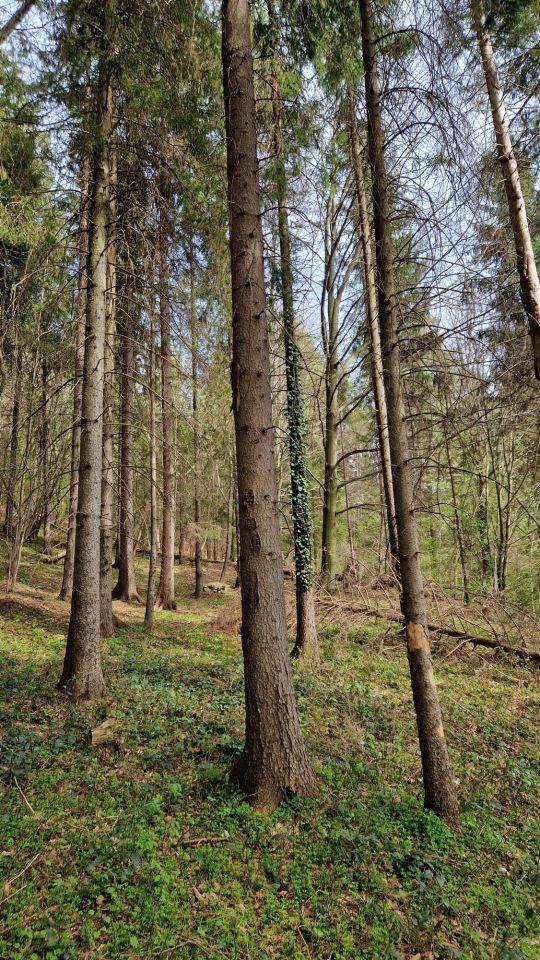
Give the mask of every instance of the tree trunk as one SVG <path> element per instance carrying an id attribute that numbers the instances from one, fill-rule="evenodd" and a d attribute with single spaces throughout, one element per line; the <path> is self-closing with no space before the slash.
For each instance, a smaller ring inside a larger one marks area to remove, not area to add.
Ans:
<path id="1" fill-rule="evenodd" d="M 131 298 L 131 291 L 128 289 L 128 301 L 123 312 L 122 335 L 121 417 L 120 434 L 120 471 L 118 580 L 113 592 L 113 598 L 128 602 L 140 602 L 136 581 L 134 562 L 134 487 L 133 464 L 133 411 L 134 337 Z"/>
<path id="2" fill-rule="evenodd" d="M 232 544 L 230 536 L 231 503 L 233 488 L 232 476 L 230 478 L 227 501 L 226 528 L 223 565 L 220 574 L 220 582 L 224 579 L 226 572 L 229 559 L 229 552 L 232 556 Z"/>
<path id="3" fill-rule="evenodd" d="M 299 352 L 296 340 L 293 280 L 287 194 L 287 178 L 282 99 L 276 63 L 271 74 L 273 110 L 274 143 L 277 169 L 276 180 L 278 203 L 278 223 L 280 254 L 280 279 L 285 356 L 287 399 L 287 415 L 291 487 L 291 506 L 294 542 L 296 586 L 296 636 L 293 656 L 312 662 L 319 661 L 319 652 L 313 596 L 314 576 L 312 546 L 313 533 L 310 507 L 305 442 L 305 424 L 299 372 Z M 268 0 L 270 26 L 277 32 L 277 20 L 272 0 Z"/>
<path id="4" fill-rule="evenodd" d="M 16 348 L 13 395 L 8 470 L 6 500 L 6 508 L 4 526 L 5 534 L 8 539 L 13 538 L 15 527 L 15 488 L 17 480 L 20 408 L 21 400 L 23 355 L 22 348 L 19 343 Z"/>
<path id="5" fill-rule="evenodd" d="M 42 499 L 43 551 L 48 557 L 52 551 L 51 541 L 50 488 L 49 455 L 49 426 L 48 421 L 49 413 L 47 405 L 48 364 L 45 352 L 47 346 L 43 342 L 42 371 L 41 422 L 41 435 L 40 439 L 41 447 L 42 475 Z"/>
<path id="6" fill-rule="evenodd" d="M 100 541 L 104 368 L 107 309 L 107 234 L 110 172 L 109 149 L 112 127 L 111 57 L 115 12 L 115 0 L 106 0 L 103 6 L 103 24 L 97 92 L 96 128 L 98 132 L 94 147 L 91 201 L 89 216 L 88 285 L 82 396 L 80 461 L 73 587 L 70 619 L 63 670 L 59 686 L 75 699 L 93 699 L 105 693 L 100 654 Z"/>
<path id="7" fill-rule="evenodd" d="M 90 180 L 90 157 L 85 153 L 81 165 L 81 196 L 79 218 L 78 285 L 75 318 L 75 378 L 73 398 L 73 419 L 71 443 L 70 489 L 68 527 L 62 584 L 59 596 L 60 600 L 70 600 L 72 596 L 78 491 L 78 483 L 80 452 L 83 374 L 85 343 L 85 326 L 87 303 L 87 285 L 89 226 Z"/>
<path id="8" fill-rule="evenodd" d="M 369 148 L 373 202 L 379 318 L 392 467 L 402 591 L 401 604 L 405 622 L 408 656 L 421 753 L 426 807 L 455 828 L 459 828 L 459 815 L 455 787 L 451 773 L 437 690 L 433 672 L 428 635 L 428 623 L 419 553 L 407 435 L 403 414 L 400 361 L 390 211 L 389 188 L 384 152 L 384 139 L 376 61 L 376 45 L 373 22 L 371 0 L 359 0 L 361 20 Z"/>
<path id="9" fill-rule="evenodd" d="M 232 774 L 257 809 L 273 810 L 286 795 L 315 796 L 318 788 L 309 761 L 298 718 L 288 647 L 275 470 L 268 327 L 266 307 L 257 151 L 256 117 L 250 27 L 250 12 L 247 0 L 222 0 L 223 77 L 225 105 L 232 297 L 233 358 L 232 381 L 237 459 L 241 553 L 242 625 L 246 715 L 246 738 L 243 752 Z"/>
<path id="10" fill-rule="evenodd" d="M 331 591 L 335 588 L 336 562 L 336 521 L 338 484 L 337 471 L 338 446 L 339 402 L 338 396 L 339 376 L 338 367 L 339 363 L 338 350 L 339 314 L 333 291 L 335 276 L 334 255 L 333 201 L 331 197 L 328 202 L 327 221 L 327 241 L 326 248 L 330 251 L 327 267 L 327 279 L 325 293 L 327 302 L 327 318 L 328 326 L 327 335 L 324 339 L 325 353 L 325 414 L 324 457 L 325 465 L 321 553 L 321 578 L 325 587 Z"/>
<path id="11" fill-rule="evenodd" d="M 149 347 L 148 390 L 149 399 L 150 431 L 150 555 L 147 588 L 145 616 L 144 622 L 147 629 L 151 631 L 153 624 L 158 543 L 157 506 L 157 467 L 156 444 L 155 402 L 156 390 L 154 317 L 154 304 L 152 300 L 149 314 L 150 318 Z"/>
<path id="12" fill-rule="evenodd" d="M 169 236 L 168 210 L 166 206 L 169 201 L 167 197 L 162 197 L 160 208 L 160 228 L 159 251 L 161 347 L 162 385 L 162 435 L 163 457 L 163 504 L 160 583 L 158 593 L 158 606 L 165 610 L 176 610 L 174 579 L 175 530 L 175 446 L 174 439 L 175 425 L 171 344 L 171 332 L 167 253 L 167 244 Z"/>
<path id="13" fill-rule="evenodd" d="M 370 342 L 371 368 L 380 456 L 382 479 L 385 503 L 391 569 L 399 580 L 399 565 L 392 469 L 388 431 L 388 421 L 384 383 L 377 299 L 377 292 L 372 241 L 372 235 L 365 184 L 365 168 L 358 134 L 356 109 L 352 92 L 349 87 L 348 92 L 350 148 L 358 209 L 364 280 L 364 295 Z"/>
<path id="14" fill-rule="evenodd" d="M 199 481 L 200 459 L 200 445 L 198 415 L 198 344 L 196 308 L 195 273 L 193 238 L 190 234 L 189 244 L 190 311 L 191 358 L 192 366 L 192 405 L 193 427 L 193 457 L 195 478 L 194 483 L 194 514 L 195 536 L 195 575 L 194 598 L 201 598 L 203 594 L 203 581 L 200 530 L 201 518 Z"/>
<path id="15" fill-rule="evenodd" d="M 527 316 L 532 344 L 535 375 L 540 381 L 540 284 L 518 167 L 505 111 L 505 106 L 490 34 L 487 28 L 483 0 L 472 0 L 472 11 L 474 27 L 480 51 L 485 81 L 489 98 L 495 134 L 497 153 L 502 171 L 515 247 L 522 303 Z"/>
<path id="16" fill-rule="evenodd" d="M 30 10 L 35 4 L 36 0 L 23 0 L 12 15 L 0 29 L 0 45 L 5 42 Z"/>
<path id="17" fill-rule="evenodd" d="M 102 482 L 101 493 L 100 570 L 101 616 L 101 634 L 104 638 L 115 634 L 115 622 L 112 606 L 112 556 L 114 529 L 114 469 L 113 465 L 114 447 L 114 429 L 113 425 L 114 405 L 114 387 L 113 383 L 115 363 L 116 315 L 116 178 L 116 149 L 111 145 L 110 155 L 109 192 L 108 206 L 109 214 L 107 229 L 107 308 L 104 365 Z"/>

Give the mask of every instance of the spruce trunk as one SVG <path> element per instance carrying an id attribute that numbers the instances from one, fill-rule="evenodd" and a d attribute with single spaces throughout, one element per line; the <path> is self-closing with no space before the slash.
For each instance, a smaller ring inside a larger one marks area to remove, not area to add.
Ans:
<path id="1" fill-rule="evenodd" d="M 74 699 L 94 699 L 104 694 L 104 686 L 100 654 L 100 536 L 103 420 L 104 368 L 107 311 L 107 259 L 109 184 L 110 177 L 109 148 L 112 126 L 112 95 L 110 54 L 115 11 L 114 0 L 107 0 L 103 7 L 103 25 L 97 93 L 96 128 L 89 223 L 88 281 L 82 397 L 79 485 L 75 542 L 74 572 L 70 619 L 63 670 L 59 686 Z"/>
<path id="2" fill-rule="evenodd" d="M 540 284 L 518 167 L 505 111 L 505 106 L 490 34 L 487 28 L 483 0 L 472 0 L 473 21 L 482 61 L 484 76 L 490 103 L 496 141 L 496 147 L 503 177 L 515 247 L 522 303 L 528 319 L 532 347 L 535 375 L 540 381 Z"/>
<path id="3" fill-rule="evenodd" d="M 175 476 L 174 435 L 175 425 L 171 341 L 171 329 L 167 253 L 167 243 L 169 235 L 168 210 L 168 198 L 162 197 L 160 212 L 159 269 L 160 277 L 160 299 L 161 351 L 162 383 L 162 438 L 163 460 L 163 506 L 162 523 L 161 566 L 158 600 L 159 607 L 165 610 L 176 610 L 174 579 L 175 529 Z"/>
<path id="4" fill-rule="evenodd" d="M 100 549 L 101 633 L 104 638 L 115 634 L 115 622 L 112 606 L 112 559 L 114 528 L 113 516 L 114 508 L 114 469 L 113 465 L 114 445 L 113 417 L 114 413 L 114 386 L 113 382 L 115 363 L 116 315 L 116 152 L 111 145 L 110 158 L 107 239 L 107 308 L 105 342 L 104 370 L 102 458 L 101 513 Z"/>
<path id="5" fill-rule="evenodd" d="M 309 762 L 298 718 L 288 649 L 273 436 L 268 325 L 266 307 L 257 151 L 256 121 L 249 7 L 248 0 L 222 0 L 222 46 L 226 131 L 233 327 L 232 384 L 236 442 L 239 509 L 242 606 L 242 644 L 244 663 L 246 718 L 246 738 L 243 753 L 232 774 L 257 809 L 273 810 L 286 795 L 315 796 L 318 787 Z"/>
<path id="6" fill-rule="evenodd" d="M 319 653 L 313 592 L 312 520 L 309 499 L 309 485 L 306 460 L 304 415 L 299 372 L 299 352 L 296 340 L 292 265 L 287 195 L 287 179 L 282 99 L 277 71 L 274 66 L 271 77 L 273 108 L 274 140 L 277 168 L 278 224 L 280 251 L 280 276 L 285 354 L 287 397 L 287 411 L 291 488 L 291 504 L 295 557 L 296 593 L 296 636 L 293 656 L 312 662 L 319 661 Z M 276 30 L 276 17 L 272 2 L 268 3 L 270 22 Z"/>
<path id="7" fill-rule="evenodd" d="M 140 601 L 136 582 L 134 560 L 134 489 L 133 466 L 133 398 L 134 354 L 132 307 L 129 301 L 124 310 L 121 334 L 122 338 L 121 361 L 122 365 L 121 384 L 120 464 L 119 532 L 118 580 L 113 592 L 113 598 L 128 602 Z M 127 291 L 129 299 L 131 291 Z"/>
<path id="8" fill-rule="evenodd" d="M 395 576 L 399 579 L 399 563 L 392 470 L 388 429 L 388 419 L 384 383 L 377 299 L 377 292 L 372 241 L 372 232 L 368 210 L 367 194 L 365 182 L 365 169 L 358 132 L 356 110 L 352 92 L 349 88 L 348 95 L 350 149 L 358 209 L 363 268 L 365 306 L 367 315 L 371 357 L 371 368 L 383 488 L 385 503 L 391 568 Z"/>
<path id="9" fill-rule="evenodd" d="M 368 131 L 368 140 L 372 187 L 379 317 L 396 513 L 396 520 L 402 588 L 401 604 L 404 617 L 408 656 L 421 753 L 425 800 L 425 806 L 454 828 L 459 828 L 459 815 L 455 786 L 451 773 L 437 690 L 434 677 L 428 636 L 427 617 L 413 497 L 413 489 L 406 427 L 403 415 L 392 236 L 391 231 L 389 188 L 384 152 L 384 139 L 376 61 L 376 49 L 371 0 L 359 0 L 361 20 Z"/>
<path id="10" fill-rule="evenodd" d="M 59 596 L 60 600 L 70 600 L 72 596 L 74 564 L 75 540 L 78 494 L 78 484 L 80 453 L 83 374 L 85 343 L 85 329 L 87 302 L 87 283 L 89 232 L 89 216 L 91 163 L 88 154 L 84 154 L 81 166 L 81 195 L 79 219 L 78 278 L 75 325 L 75 378 L 73 398 L 73 418 L 71 442 L 70 491 L 69 506 L 68 529 L 61 590 Z"/>

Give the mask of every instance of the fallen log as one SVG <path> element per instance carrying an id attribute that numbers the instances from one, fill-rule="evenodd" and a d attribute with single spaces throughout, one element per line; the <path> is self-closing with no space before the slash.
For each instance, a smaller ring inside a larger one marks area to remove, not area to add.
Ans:
<path id="1" fill-rule="evenodd" d="M 61 552 L 61 553 L 53 555 L 42 555 L 41 562 L 48 564 L 55 564 L 65 559 L 66 553 L 65 551 Z"/>
<path id="2" fill-rule="evenodd" d="M 524 660 L 531 660 L 535 662 L 540 662 L 540 652 L 532 651 L 526 648 L 516 647 L 503 641 L 498 640 L 467 633 L 454 627 L 445 627 L 439 624 L 428 623 L 428 630 L 432 633 L 437 633 L 479 646 L 503 651 Z M 338 607 L 345 612 L 358 613 L 366 616 L 375 617 L 390 622 L 404 624 L 404 616 L 396 611 L 389 611 L 379 610 L 359 605 L 345 604 L 338 602 L 318 599 L 317 604 Z"/>

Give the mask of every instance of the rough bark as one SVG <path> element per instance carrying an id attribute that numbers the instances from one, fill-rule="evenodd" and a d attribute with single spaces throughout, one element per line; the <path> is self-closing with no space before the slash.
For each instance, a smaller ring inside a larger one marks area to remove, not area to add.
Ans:
<path id="1" fill-rule="evenodd" d="M 161 350 L 162 384 L 162 439 L 163 461 L 163 499 L 160 579 L 158 593 L 158 606 L 165 610 L 176 610 L 174 578 L 175 530 L 175 451 L 174 434 L 175 427 L 171 338 L 171 329 L 167 253 L 167 243 L 170 231 L 167 205 L 168 198 L 162 197 L 160 209 L 160 228 L 159 251 Z"/>
<path id="2" fill-rule="evenodd" d="M 291 505 L 295 558 L 296 590 L 296 634 L 293 656 L 312 662 L 319 661 L 319 650 L 313 598 L 313 586 L 314 576 L 312 543 L 313 535 L 309 496 L 309 484 L 306 459 L 304 414 L 299 371 L 299 352 L 296 340 L 293 279 L 287 193 L 287 176 L 282 100 L 277 68 L 271 74 L 277 197 L 278 201 L 278 225 L 280 252 L 280 274 L 287 396 L 287 416 L 291 485 Z M 268 0 L 269 21 L 275 32 L 277 24 L 273 3 Z"/>
<path id="3" fill-rule="evenodd" d="M 97 91 L 96 128 L 99 134 L 95 140 L 89 223 L 88 284 L 83 375 L 79 488 L 76 527 L 74 573 L 71 612 L 63 670 L 59 686 L 75 699 L 93 699 L 105 693 L 100 654 L 100 541 L 104 366 L 107 309 L 107 236 L 110 168 L 109 161 L 109 144 L 112 126 L 111 46 L 115 12 L 114 0 L 106 0 L 103 6 L 103 25 Z"/>
<path id="4" fill-rule="evenodd" d="M 150 554 L 144 623 L 148 630 L 152 630 L 154 613 L 155 595 L 155 587 L 158 545 L 157 504 L 157 469 L 155 399 L 156 393 L 154 317 L 154 307 L 152 303 L 150 310 L 148 389 L 149 400 L 150 460 Z"/>
<path id="5" fill-rule="evenodd" d="M 198 377 L 199 373 L 198 366 L 198 336 L 196 310 L 195 273 L 193 239 L 190 235 L 189 250 L 190 305 L 191 362 L 192 366 L 192 406 L 193 428 L 193 452 L 195 479 L 194 484 L 194 514 L 195 536 L 195 562 L 194 567 L 195 575 L 194 598 L 201 598 L 203 594 L 203 577 L 200 533 L 201 513 L 199 474 L 200 466 L 200 442 L 198 416 L 198 394 L 199 390 Z"/>
<path id="6" fill-rule="evenodd" d="M 353 94 L 349 87 L 348 93 L 350 149 L 358 210 L 360 239 L 362 254 L 364 286 L 364 295 L 370 342 L 371 369 L 381 467 L 382 480 L 386 512 L 388 540 L 391 568 L 399 580 L 399 562 L 391 459 L 388 432 L 388 421 L 384 382 L 377 300 L 377 292 L 371 227 L 365 180 L 365 166 L 358 132 L 356 110 Z"/>
<path id="7" fill-rule="evenodd" d="M 134 358 L 133 322 L 130 292 L 128 290 L 128 301 L 123 312 L 121 334 L 121 412 L 120 435 L 120 470 L 118 580 L 113 591 L 113 598 L 128 602 L 140 602 L 136 581 L 134 559 L 134 493 L 133 448 L 134 437 L 133 424 L 133 392 Z"/>
<path id="8" fill-rule="evenodd" d="M 490 103 L 496 141 L 496 148 L 504 183 L 515 247 L 522 303 L 528 319 L 532 347 L 535 376 L 540 380 L 540 284 L 518 167 L 505 110 L 505 106 L 490 34 L 487 28 L 483 0 L 472 0 L 472 11 L 474 27 L 481 56 L 485 81 Z"/>
<path id="9" fill-rule="evenodd" d="M 41 432 L 40 440 L 41 450 L 42 484 L 42 515 L 41 519 L 43 528 L 43 551 L 45 555 L 50 555 L 52 551 L 51 538 L 51 512 L 50 505 L 51 495 L 49 461 L 49 413 L 47 405 L 48 365 L 45 351 L 42 358 Z M 44 343 L 44 352 L 46 347 Z"/>
<path id="10" fill-rule="evenodd" d="M 222 45 L 226 130 L 233 326 L 232 384 L 236 442 L 241 554 L 242 623 L 246 716 L 246 738 L 243 752 L 232 774 L 257 809 L 272 810 L 288 795 L 314 796 L 317 792 L 317 784 L 310 766 L 298 718 L 288 651 L 273 436 L 268 327 L 266 305 L 257 152 L 256 120 L 250 28 L 250 14 L 248 0 L 222 0 Z"/>
<path id="11" fill-rule="evenodd" d="M 87 302 L 87 284 L 89 228 L 90 174 L 90 156 L 85 153 L 81 165 L 81 195 L 79 215 L 78 282 L 75 316 L 75 379 L 73 397 L 73 418 L 71 442 L 70 492 L 67 536 L 62 585 L 59 596 L 60 600 L 70 600 L 72 595 L 74 562 L 76 520 L 77 512 L 81 427 L 82 395 L 85 340 L 85 325 Z"/>
<path id="12" fill-rule="evenodd" d="M 113 465 L 114 447 L 114 384 L 116 325 L 116 281 L 117 277 L 116 262 L 116 152 L 111 143 L 110 155 L 107 238 L 107 281 L 103 408 L 101 510 L 100 555 L 101 633 L 104 638 L 115 634 L 115 622 L 112 606 L 112 556 L 114 532 L 114 469 Z"/>
<path id="13" fill-rule="evenodd" d="M 376 60 L 376 47 L 371 0 L 359 0 L 361 22 L 373 207 L 379 318 L 392 467 L 402 591 L 401 604 L 404 617 L 410 673 L 420 746 L 426 807 L 455 828 L 459 828 L 459 815 L 455 786 L 451 773 L 438 696 L 433 671 L 428 634 L 428 623 L 420 561 L 407 433 L 402 411 L 401 378 L 388 178 L 384 150 L 384 138 Z"/>
<path id="14" fill-rule="evenodd" d="M 321 581 L 329 591 L 335 589 L 336 565 L 336 520 L 338 481 L 337 472 L 338 450 L 339 400 L 338 396 L 339 376 L 338 338 L 339 324 L 339 311 L 333 291 L 335 277 L 332 197 L 328 206 L 326 230 L 327 236 L 326 247 L 329 253 L 326 288 L 328 329 L 324 338 L 325 356 L 325 388 L 324 475 L 323 508 L 321 554 Z"/>

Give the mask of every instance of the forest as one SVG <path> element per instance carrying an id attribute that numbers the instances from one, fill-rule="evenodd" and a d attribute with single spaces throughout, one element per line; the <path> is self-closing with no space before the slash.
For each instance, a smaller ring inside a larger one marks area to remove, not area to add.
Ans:
<path id="1" fill-rule="evenodd" d="M 540 960 L 540 1 L 531 0 L 0 0 L 0 958 L 13 960 Z"/>

